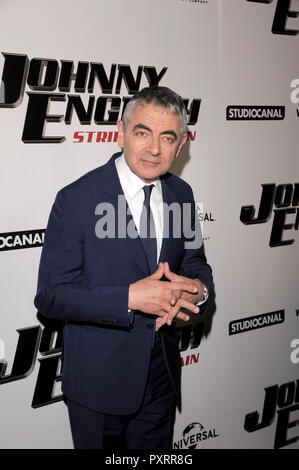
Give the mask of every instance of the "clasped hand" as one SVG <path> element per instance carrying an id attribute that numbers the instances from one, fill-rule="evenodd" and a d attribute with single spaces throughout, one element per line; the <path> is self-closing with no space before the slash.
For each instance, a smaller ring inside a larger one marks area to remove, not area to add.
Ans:
<path id="1" fill-rule="evenodd" d="M 129 290 L 129 309 L 141 311 L 148 314 L 152 314 L 157 316 L 156 323 L 158 329 L 165 324 L 171 325 L 175 317 L 185 321 L 189 320 L 189 315 L 180 309 L 184 309 L 196 314 L 200 311 L 198 306 L 193 305 L 201 299 L 204 288 L 203 284 L 198 280 L 181 276 L 171 272 L 167 262 L 160 262 L 157 271 L 151 275 L 136 282 L 130 285 Z M 169 281 L 160 281 L 164 275 Z"/>

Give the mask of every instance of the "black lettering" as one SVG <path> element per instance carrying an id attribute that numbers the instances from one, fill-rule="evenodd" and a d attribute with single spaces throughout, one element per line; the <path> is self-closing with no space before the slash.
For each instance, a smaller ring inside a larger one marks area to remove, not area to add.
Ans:
<path id="1" fill-rule="evenodd" d="M 53 403 L 57 402 L 63 399 L 63 394 L 54 395 L 55 384 L 61 381 L 61 373 L 58 373 L 60 366 L 61 355 L 57 355 L 38 359 L 40 366 L 31 406 L 34 408 L 36 408 Z"/>
<path id="2" fill-rule="evenodd" d="M 167 70 L 167 67 L 163 67 L 163 68 L 159 74 L 160 75 L 158 75 L 155 67 L 149 66 L 144 66 L 144 72 L 146 76 L 150 87 L 153 86 L 157 86 L 165 74 Z"/>
<path id="3" fill-rule="evenodd" d="M 64 141 L 66 137 L 60 136 L 45 137 L 44 134 L 45 122 L 60 122 L 64 116 L 60 115 L 48 115 L 47 112 L 50 101 L 65 101 L 65 95 L 63 94 L 34 93 L 28 92 L 29 99 L 22 137 L 22 141 L 25 143 L 60 143 Z"/>
<path id="4" fill-rule="evenodd" d="M 139 91 L 143 67 L 138 65 L 138 69 L 136 79 L 134 79 L 134 77 L 132 73 L 131 68 L 129 65 L 123 65 L 119 64 L 118 67 L 119 71 L 116 86 L 115 92 L 116 94 L 120 94 L 121 86 L 123 81 L 125 82 L 127 90 L 129 95 L 133 95 L 138 91 Z"/>
<path id="5" fill-rule="evenodd" d="M 62 349 L 62 334 L 63 326 L 58 324 L 58 322 L 55 322 L 56 326 L 54 327 L 47 324 L 46 325 L 43 331 L 40 343 L 39 352 L 44 356 L 52 354 L 60 353 Z"/>
<path id="6" fill-rule="evenodd" d="M 121 105 L 121 101 L 120 97 L 106 97 L 102 96 L 98 98 L 95 111 L 94 120 L 95 124 L 103 125 L 107 124 L 108 125 L 116 124 L 119 114 L 120 107 Z M 110 108 L 108 111 L 108 119 L 105 119 L 105 115 L 108 100 L 111 103 Z"/>
<path id="7" fill-rule="evenodd" d="M 4 88 L 4 101 L 0 102 L 0 107 L 5 107 L 12 108 L 16 107 L 21 104 L 23 98 L 29 62 L 27 55 L 21 55 L 5 53 L 2 53 L 5 59 L 2 76 L 2 81 L 1 85 L 2 91 Z"/>
<path id="8" fill-rule="evenodd" d="M 283 384 L 280 386 L 279 391 L 277 403 L 279 408 L 283 408 L 289 406 L 293 403 L 295 395 L 295 382 L 288 382 L 290 383 Z"/>
<path id="9" fill-rule="evenodd" d="M 31 60 L 29 71 L 27 83 L 32 90 L 39 91 L 52 91 L 56 89 L 59 70 L 57 61 L 52 59 L 47 59 L 35 58 Z M 44 69 L 46 70 L 43 80 Z"/>
<path id="10" fill-rule="evenodd" d="M 241 209 L 240 218 L 241 222 L 245 224 L 245 225 L 263 223 L 267 222 L 270 218 L 272 210 L 276 184 L 262 184 L 262 191 L 259 210 L 258 215 L 256 219 L 254 219 L 255 209 L 254 205 L 248 206 L 242 206 Z"/>
<path id="11" fill-rule="evenodd" d="M 189 103 L 189 99 L 185 99 L 183 100 L 187 111 L 187 115 L 189 116 L 188 125 L 192 125 L 196 124 L 198 120 L 199 112 L 201 104 L 201 99 L 193 99 L 191 103 L 189 109 L 188 107 Z"/>
<path id="12" fill-rule="evenodd" d="M 25 378 L 32 372 L 36 359 L 41 332 L 41 327 L 39 326 L 16 330 L 18 331 L 19 337 L 15 355 L 11 372 L 11 374 L 4 376 L 7 366 L 7 361 L 0 361 L 0 385 L 6 383 Z"/>
<path id="13" fill-rule="evenodd" d="M 92 93 L 94 89 L 95 76 L 96 76 L 101 87 L 103 93 L 107 94 L 111 94 L 112 92 L 115 76 L 116 68 L 116 64 L 112 64 L 110 74 L 109 81 L 102 63 L 91 63 L 91 68 L 89 80 L 88 85 L 88 93 Z"/>
<path id="14" fill-rule="evenodd" d="M 293 191 L 293 185 L 291 184 L 282 184 L 284 185 L 279 185 L 277 186 L 275 198 L 274 203 L 277 208 L 279 208 L 288 207 L 291 203 Z"/>
<path id="15" fill-rule="evenodd" d="M 186 350 L 190 347 L 193 349 L 199 347 L 201 340 L 203 332 L 204 324 L 203 322 L 199 322 L 194 325 L 189 325 L 181 327 L 176 327 L 176 332 L 178 336 L 180 341 L 179 346 L 180 351 L 182 352 Z"/>
<path id="16" fill-rule="evenodd" d="M 124 113 L 126 107 L 131 98 L 132 97 L 123 97 L 122 99 L 123 103 L 123 107 L 121 117 L 120 119 L 122 119 L 122 117 Z"/>
<path id="17" fill-rule="evenodd" d="M 191 338 L 192 325 L 188 325 L 184 327 L 178 327 L 176 328 L 176 332 L 178 336 L 180 341 L 179 345 L 179 349 L 181 352 L 185 351 L 189 347 Z"/>
<path id="18" fill-rule="evenodd" d="M 295 183 L 294 187 L 292 203 L 292 206 L 298 206 L 299 204 L 299 183 Z"/>
<path id="19" fill-rule="evenodd" d="M 289 11 L 291 0 L 278 0 L 274 17 L 272 28 L 272 34 L 293 35 L 297 35 L 299 30 L 286 29 L 286 22 L 288 17 L 296 18 L 299 14 L 298 11 Z"/>
<path id="20" fill-rule="evenodd" d="M 85 108 L 81 98 L 79 95 L 68 95 L 68 102 L 66 111 L 65 116 L 65 122 L 68 126 L 72 121 L 73 109 L 75 109 L 78 118 L 81 124 L 85 125 L 89 125 L 91 122 L 93 109 L 94 107 L 95 97 L 90 95 L 87 110 Z"/>
<path id="21" fill-rule="evenodd" d="M 258 411 L 253 412 L 246 415 L 244 423 L 244 429 L 248 432 L 253 432 L 257 430 L 262 429 L 269 426 L 274 420 L 277 402 L 278 392 L 278 385 L 274 385 L 265 389 L 265 396 L 263 412 L 262 418 L 260 423 L 258 423 L 259 419 L 259 415 Z"/>
<path id="22" fill-rule="evenodd" d="M 75 80 L 74 89 L 77 93 L 85 91 L 86 85 L 89 66 L 89 62 L 80 62 L 79 61 L 76 74 L 72 71 L 74 66 L 73 61 L 61 61 L 61 69 L 59 82 L 58 87 L 61 92 L 69 92 L 71 87 L 72 80 Z"/>
<path id="23" fill-rule="evenodd" d="M 296 436 L 289 439 L 287 439 L 287 433 L 288 429 L 298 426 L 299 421 L 299 417 L 294 421 L 289 421 L 290 413 L 299 410 L 299 404 L 286 408 L 277 411 L 278 416 L 276 432 L 274 446 L 275 449 L 281 448 L 296 442 L 299 440 L 299 435 Z"/>
<path id="24" fill-rule="evenodd" d="M 269 244 L 270 247 L 274 247 L 293 244 L 295 240 L 293 239 L 286 240 L 282 240 L 284 230 L 289 230 L 293 228 L 295 224 L 285 224 L 285 219 L 287 214 L 291 214 L 296 212 L 296 208 L 292 208 L 288 209 L 274 209 L 274 216 L 272 229 Z"/>
<path id="25" fill-rule="evenodd" d="M 204 324 L 203 322 L 197 322 L 199 323 L 195 323 L 192 331 L 191 344 L 191 349 L 198 348 L 201 342 L 203 332 Z"/>

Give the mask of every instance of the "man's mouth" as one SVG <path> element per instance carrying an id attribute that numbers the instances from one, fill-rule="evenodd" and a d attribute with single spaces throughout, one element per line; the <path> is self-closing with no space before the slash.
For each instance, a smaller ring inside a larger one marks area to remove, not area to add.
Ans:
<path id="1" fill-rule="evenodd" d="M 143 164 L 150 167 L 154 167 L 160 164 L 160 162 L 159 161 L 155 161 L 141 160 Z"/>

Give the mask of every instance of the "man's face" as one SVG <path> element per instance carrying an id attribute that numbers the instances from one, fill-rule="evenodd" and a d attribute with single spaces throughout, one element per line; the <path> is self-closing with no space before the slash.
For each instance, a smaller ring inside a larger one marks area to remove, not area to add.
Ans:
<path id="1" fill-rule="evenodd" d="M 181 148 L 187 139 L 187 133 L 181 139 L 181 121 L 179 115 L 174 115 L 163 108 L 151 103 L 149 105 L 141 106 L 137 106 L 130 119 L 125 130 L 122 120 L 117 123 L 119 132 L 118 143 L 123 150 L 126 161 L 130 169 L 146 183 L 156 180 L 161 175 L 165 174 L 170 168 L 173 162 L 178 155 Z"/>

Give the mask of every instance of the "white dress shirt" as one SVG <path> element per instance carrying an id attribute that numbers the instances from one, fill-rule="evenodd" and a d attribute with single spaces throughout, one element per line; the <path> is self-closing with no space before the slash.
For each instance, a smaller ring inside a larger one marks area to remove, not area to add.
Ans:
<path id="1" fill-rule="evenodd" d="M 130 210 L 136 227 L 139 234 L 139 228 L 141 215 L 144 199 L 144 194 L 143 187 L 147 184 L 134 173 L 133 173 L 127 164 L 123 153 L 122 155 L 115 160 L 115 163 L 119 179 Z M 157 180 L 149 184 L 154 184 L 151 194 L 150 205 L 152 212 L 155 225 L 157 245 L 157 262 L 158 264 L 163 238 L 163 205 L 162 188 L 160 179 Z M 206 297 L 195 304 L 199 306 L 207 300 L 208 296 L 208 292 L 206 290 Z"/>
<path id="2" fill-rule="evenodd" d="M 144 195 L 143 186 L 153 184 L 154 186 L 151 193 L 150 201 L 150 205 L 155 225 L 157 245 L 157 264 L 159 260 L 163 237 L 163 202 L 161 182 L 159 179 L 149 184 L 146 183 L 134 173 L 131 170 L 127 164 L 125 158 L 123 154 L 115 160 L 115 164 L 122 188 L 138 232 L 139 234 L 139 228 L 141 215 L 144 199 Z"/>

